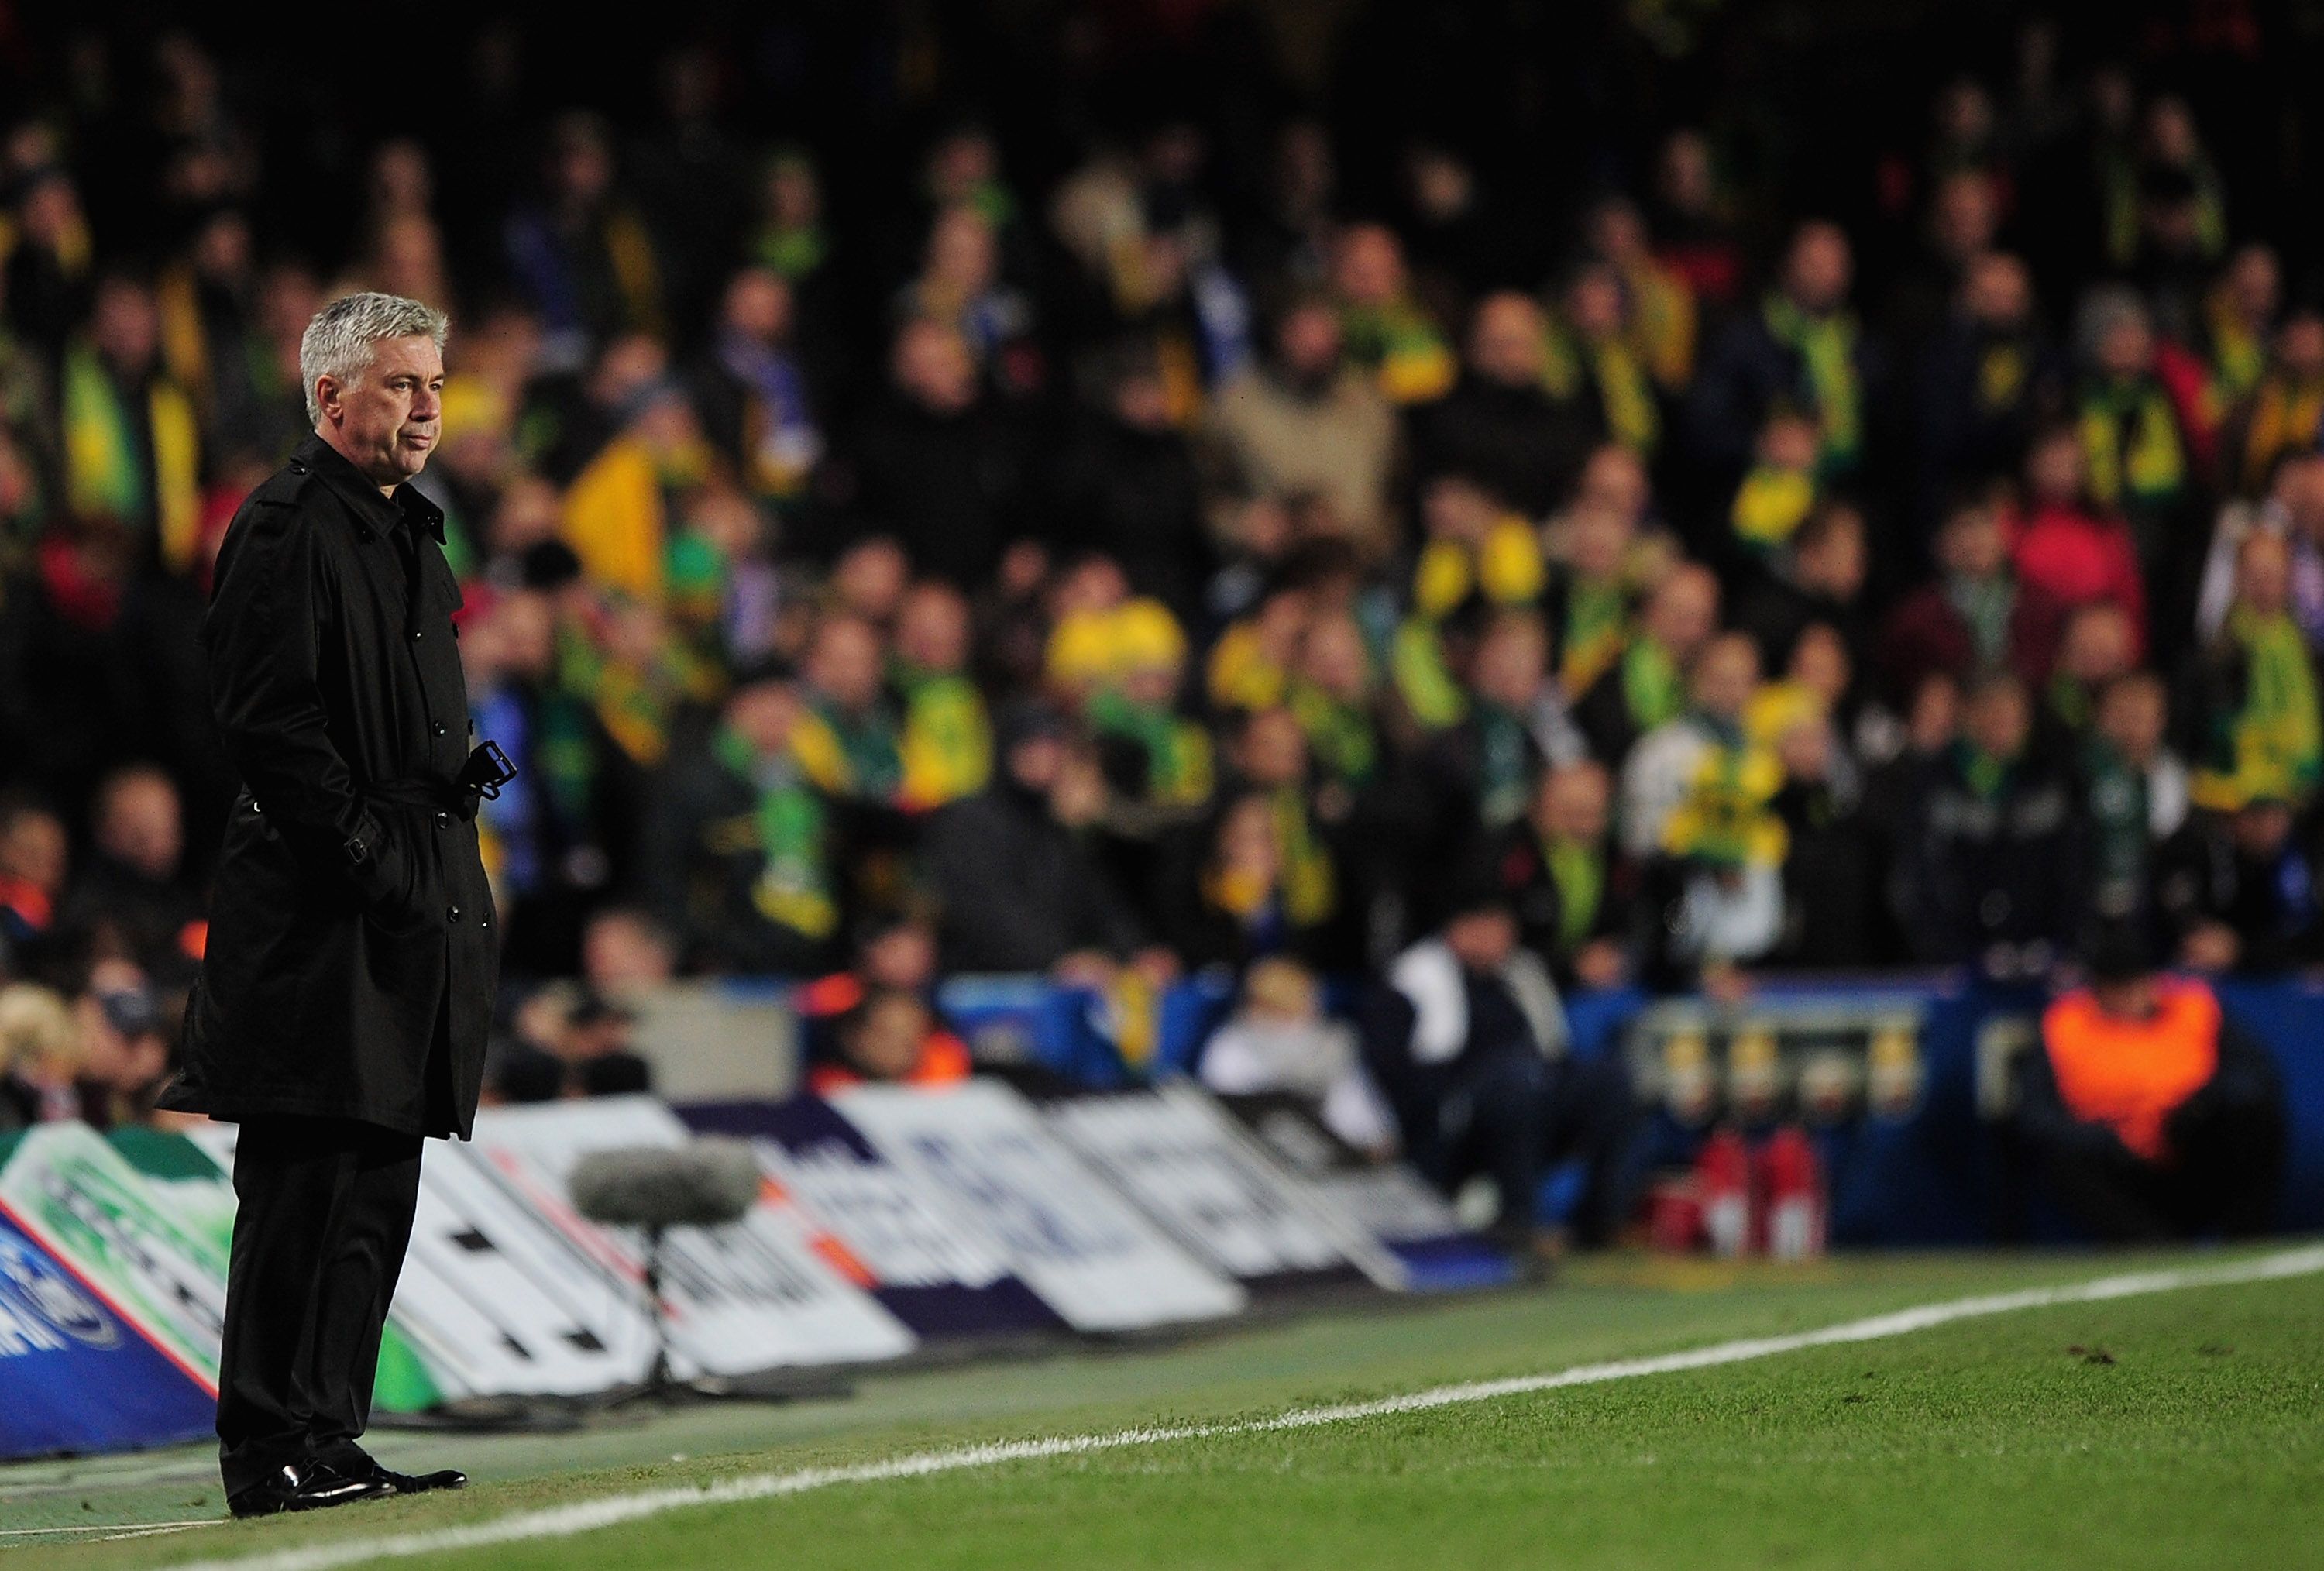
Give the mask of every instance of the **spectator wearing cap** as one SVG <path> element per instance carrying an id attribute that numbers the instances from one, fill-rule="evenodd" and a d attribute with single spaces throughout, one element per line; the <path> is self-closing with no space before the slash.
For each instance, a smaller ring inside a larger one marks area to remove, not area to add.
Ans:
<path id="1" fill-rule="evenodd" d="M 842 918 L 842 864 L 831 801 L 799 766 L 796 740 L 807 710 L 789 668 L 770 662 L 739 674 L 712 734 L 703 744 L 672 761 L 656 783 L 640 865 L 649 907 L 678 938 L 687 962 L 711 970 L 807 976 L 827 968 Z"/>
<path id="2" fill-rule="evenodd" d="M 1585 1166 L 1585 1191 L 1570 1221 L 1573 1234 L 1584 1244 L 1606 1243 L 1627 1218 L 1632 1194 L 1630 1150 L 1637 1114 L 1626 1079 L 1615 1058 L 1580 1059 L 1568 1049 L 1563 1012 L 1545 967 L 1518 946 L 1518 928 L 1506 896 L 1483 868 L 1458 872 L 1443 928 L 1397 956 L 1359 1007 L 1359 1028 L 1366 1066 L 1393 1112 L 1406 1158 L 1449 1195 L 1477 1176 L 1489 1177 L 1499 1193 L 1497 1232 L 1514 1246 L 1553 1253 L 1563 1244 L 1560 1223 L 1539 1209 L 1541 1179 L 1554 1163 L 1574 1158 Z"/>
<path id="3" fill-rule="evenodd" d="M 924 876 L 937 903 L 940 954 L 946 972 L 1104 974 L 1139 950 L 1145 938 L 1136 919 L 1075 828 L 1078 804 L 1074 801 L 1076 738 L 1066 718 L 1047 705 L 1025 702 L 1002 714 L 997 741 L 1001 766 L 988 789 L 939 810 L 929 822 L 923 846 Z"/>
<path id="4" fill-rule="evenodd" d="M 2159 975 L 2135 931 L 2108 929 L 2087 956 L 2087 984 L 2063 993 L 2044 1012 L 2039 1047 L 2021 1056 L 2015 1067 L 2016 1129 L 2055 1198 L 2080 1224 L 2109 1243 L 2150 1243 L 2219 1232 L 2236 1238 L 2264 1232 L 2273 1221 L 2280 1187 L 2285 1136 L 2280 1076 L 2266 1051 L 2239 1027 L 2203 980 Z"/>

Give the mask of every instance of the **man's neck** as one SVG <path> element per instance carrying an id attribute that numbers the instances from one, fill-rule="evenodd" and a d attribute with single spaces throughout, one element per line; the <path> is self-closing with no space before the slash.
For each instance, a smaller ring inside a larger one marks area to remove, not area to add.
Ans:
<path id="1" fill-rule="evenodd" d="M 367 467 L 337 439 L 336 433 L 318 425 L 314 433 L 327 446 L 347 461 L 368 482 L 377 486 L 383 498 L 392 499 L 394 492 L 401 482 L 401 477 L 382 485 Z"/>

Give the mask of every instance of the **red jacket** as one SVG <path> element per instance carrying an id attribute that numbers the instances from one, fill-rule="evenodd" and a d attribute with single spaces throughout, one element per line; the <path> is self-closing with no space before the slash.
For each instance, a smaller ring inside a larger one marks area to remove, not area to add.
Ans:
<path id="1" fill-rule="evenodd" d="M 2128 613 L 2140 650 L 2144 651 L 2146 624 L 2146 595 L 2135 546 L 2126 525 L 2117 518 L 2100 518 L 2073 507 L 2044 504 L 2030 513 L 2013 513 L 2007 521 L 2012 557 L 2021 581 L 2044 592 L 2070 610 L 2098 601 L 2112 601 Z"/>

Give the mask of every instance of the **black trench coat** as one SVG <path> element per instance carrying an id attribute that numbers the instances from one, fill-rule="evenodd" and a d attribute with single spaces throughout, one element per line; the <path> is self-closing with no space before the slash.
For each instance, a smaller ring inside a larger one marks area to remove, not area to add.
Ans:
<path id="1" fill-rule="evenodd" d="M 461 593 L 441 550 L 442 513 L 406 485 L 389 498 L 317 436 L 244 502 L 225 536 L 201 639 L 220 739 L 244 782 L 226 827 L 202 968 L 189 1003 L 181 1068 L 161 1095 L 161 1106 L 238 1121 L 271 1114 L 333 1115 L 420 1134 L 467 1136 L 480 1092 L 502 937 L 478 851 L 474 794 L 457 786 L 473 735 L 451 617 Z M 415 597 L 398 531 L 417 546 Z"/>

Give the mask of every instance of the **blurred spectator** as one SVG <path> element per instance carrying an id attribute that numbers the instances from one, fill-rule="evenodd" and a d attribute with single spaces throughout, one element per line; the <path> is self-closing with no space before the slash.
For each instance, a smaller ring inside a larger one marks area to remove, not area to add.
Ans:
<path id="1" fill-rule="evenodd" d="M 930 889 L 938 901 L 941 955 L 945 970 L 973 973 L 1050 972 L 1070 976 L 1103 975 L 1141 947 L 1145 937 L 1118 892 L 1109 884 L 1077 831 L 1075 741 L 1065 718 L 1047 707 L 1028 703 L 1001 716 L 996 741 L 1000 770 L 986 790 L 943 809 L 930 822 L 923 854 Z"/>
<path id="2" fill-rule="evenodd" d="M 515 1037 L 498 1044 L 487 1068 L 493 1100 L 514 1104 L 650 1093 L 653 1087 L 650 1065 L 632 1049 L 633 1012 L 586 985 L 557 984 L 539 989 L 518 1011 Z"/>
<path id="3" fill-rule="evenodd" d="M 2324 901 L 2319 901 L 2313 861 L 2293 837 L 2297 818 L 2292 804 L 2263 790 L 2231 809 L 2198 813 L 2182 834 L 2165 845 L 2158 857 L 2157 905 L 2180 963 L 2204 973 L 2276 974 L 2324 958 Z"/>
<path id="4" fill-rule="evenodd" d="M 1800 412 L 1814 426 L 1813 460 L 1818 472 L 1828 476 L 1849 471 L 1860 461 L 1866 436 L 1866 402 L 1876 365 L 1848 302 L 1854 266 L 1849 241 L 1836 225 L 1817 219 L 1795 230 L 1775 285 L 1757 313 L 1740 317 L 1712 343 L 1693 388 L 1691 424 L 1697 449 L 1707 462 L 1731 474 L 1740 474 L 1771 413 L 1784 410 Z"/>
<path id="5" fill-rule="evenodd" d="M 794 301 L 790 285 L 777 270 L 762 266 L 741 269 L 728 281 L 711 349 L 690 375 L 691 390 L 702 430 L 744 478 L 753 494 L 778 505 L 799 504 L 826 447 L 820 410 L 822 391 L 794 344 Z"/>
<path id="6" fill-rule="evenodd" d="M 1489 1176 L 1498 1192 L 1498 1231 L 1515 1246 L 1554 1254 L 1561 1246 L 1561 1225 L 1538 1211 L 1542 1178 L 1553 1164 L 1573 1159 L 1584 1163 L 1585 1188 L 1571 1219 L 1573 1235 L 1584 1243 L 1603 1243 L 1628 1215 L 1635 1104 L 1616 1058 L 1581 1059 L 1567 1049 L 1563 1012 L 1545 970 L 1517 946 L 1517 926 L 1503 895 L 1487 881 L 1464 884 L 1441 932 L 1403 952 L 1366 997 L 1359 1019 L 1366 1063 L 1396 1117 L 1406 1157 L 1450 1194 L 1473 1176 Z"/>
<path id="7" fill-rule="evenodd" d="M 1120 563 L 1134 592 L 1158 599 L 1183 620 L 1192 616 L 1209 573 L 1211 551 L 1198 470 L 1189 440 L 1172 418 L 1161 368 L 1148 351 L 1123 348 L 1110 362 L 1102 404 L 1059 460 L 1057 521 L 1066 537 L 1104 552 Z"/>
<path id="8" fill-rule="evenodd" d="M 1309 296 L 1292 302 L 1275 323 L 1271 353 L 1259 366 L 1244 372 L 1221 390 L 1204 426 L 1222 508 L 1213 522 L 1224 545 L 1243 544 L 1248 516 L 1257 506 L 1311 492 L 1327 505 L 1334 524 L 1374 559 L 1386 556 L 1396 536 L 1388 513 L 1388 486 L 1397 444 L 1396 425 L 1388 403 L 1360 370 L 1344 363 L 1341 324 L 1328 301 Z"/>
<path id="9" fill-rule="evenodd" d="M 560 116 L 549 130 L 542 164 L 540 200 L 510 217 L 503 237 L 509 269 L 540 317 L 544 362 L 566 369 L 581 364 L 594 347 L 622 331 L 659 332 L 663 325 L 661 263 L 646 222 L 615 189 L 617 169 L 608 125 L 594 115 L 575 110 Z"/>
<path id="10" fill-rule="evenodd" d="M 860 428 L 853 460 L 855 513 L 870 526 L 893 533 L 918 568 L 965 588 L 980 583 L 993 568 L 1010 522 L 1023 495 L 1022 456 L 1015 431 L 982 393 L 971 348 L 955 326 L 927 318 L 915 318 L 898 331 L 890 361 L 891 393 Z"/>
<path id="11" fill-rule="evenodd" d="M 1880 659 L 1890 693 L 1901 700 L 1919 692 L 1929 675 L 1941 673 L 1960 682 L 1986 669 L 2008 669 L 2031 688 L 2046 682 L 2063 629 L 2064 609 L 2045 589 L 2020 579 L 2012 564 L 2007 532 L 2002 518 L 1988 505 L 1969 503 L 1948 514 L 1936 541 L 1939 577 L 1906 596 L 1890 612 L 1881 636 Z"/>
<path id="12" fill-rule="evenodd" d="M 1503 831 L 1494 863 L 1501 886 L 1508 892 L 1525 947 L 1547 965 L 1561 988 L 1606 988 L 1627 980 L 1633 967 L 1627 946 L 1630 901 L 1636 892 L 1612 839 L 1612 780 L 1602 764 L 1585 758 L 1550 770 L 1542 776 L 1524 819 Z"/>
<path id="13" fill-rule="evenodd" d="M 2273 1220 L 2285 1139 L 2281 1086 L 2272 1059 L 2226 1012 L 2210 987 L 2200 980 L 2159 976 L 2134 935 L 2106 938 L 2089 956 L 2088 984 L 2057 998 L 2043 1015 L 2040 1045 L 2017 1062 L 2018 1128 L 2057 1200 L 2083 1225 L 2110 1243 L 2148 1243 L 2223 1232 L 2231 1238 L 2260 1234 Z"/>
<path id="14" fill-rule="evenodd" d="M 168 1067 L 172 1031 L 163 1017 L 161 1003 L 143 972 L 128 960 L 106 958 L 90 966 L 87 981 L 71 1005 L 80 1041 L 80 1117 L 100 1130 L 147 1122 Z"/>
<path id="15" fill-rule="evenodd" d="M 68 843 L 64 827 L 54 814 L 32 800 L 19 797 L 0 802 L 0 939 L 5 939 L 7 968 L 21 974 L 53 929 L 67 879 Z"/>
<path id="16" fill-rule="evenodd" d="M 2301 451 L 2284 455 L 2274 466 L 2265 498 L 2257 507 L 2235 502 L 2222 509 L 2212 536 L 2197 607 L 2195 639 L 2199 647 L 2213 644 L 2224 627 L 2235 596 L 2239 558 L 2244 542 L 2254 532 L 2270 533 L 2284 541 L 2292 552 L 2290 597 L 2292 612 L 2310 648 L 2324 644 L 2324 451 Z"/>
<path id="17" fill-rule="evenodd" d="M 1325 1016 L 1315 979 L 1293 961 L 1278 957 L 1258 961 L 1246 973 L 1238 1008 L 1205 1045 L 1198 1067 L 1200 1078 L 1213 1090 L 1227 1096 L 1284 1092 L 1308 1101 L 1326 1127 L 1353 1148 L 1379 1159 L 1392 1154 L 1397 1147 L 1396 1123 L 1361 1061 L 1355 1031 L 1348 1023 Z"/>
<path id="18" fill-rule="evenodd" d="M 835 1059 L 816 1065 L 807 1077 L 808 1089 L 824 1096 L 848 1086 L 868 1083 L 938 1086 L 964 1080 L 972 1071 L 968 1049 L 959 1038 L 942 1027 L 923 998 L 913 991 L 874 988 L 835 1022 Z"/>
<path id="19" fill-rule="evenodd" d="M 2004 521 L 2018 580 L 2069 610 L 2096 601 L 2111 601 L 2130 615 L 2143 648 L 2148 624 L 2145 578 L 2135 540 L 2119 518 L 2098 510 L 2084 486 L 2086 454 L 2081 435 L 2063 426 L 2050 428 L 2036 437 L 2027 458 L 2025 496 Z"/>
<path id="20" fill-rule="evenodd" d="M 107 519 L 128 531 L 139 565 L 183 574 L 193 564 L 198 536 L 202 451 L 199 426 L 193 402 L 161 365 L 159 314 L 148 287 L 127 274 L 111 273 L 98 282 L 86 335 L 73 343 L 64 356 L 61 388 L 66 500 L 81 517 Z"/>
<path id="21" fill-rule="evenodd" d="M 2292 614 L 2292 558 L 2290 544 L 2280 535 L 2257 531 L 2246 536 L 2237 552 L 2234 594 L 2223 626 L 2197 656 L 2189 679 L 2189 712 L 2203 718 L 2193 788 L 2196 802 L 2207 808 L 2229 809 L 2262 794 L 2297 804 L 2310 799 L 2324 774 L 2324 718 L 2319 718 L 2318 686 L 2310 646 Z"/>
<path id="22" fill-rule="evenodd" d="M 798 762 L 797 742 L 808 714 L 797 683 L 786 668 L 768 666 L 738 674 L 716 729 L 706 744 L 673 760 L 657 786 L 641 868 L 656 916 L 675 934 L 688 963 L 712 969 L 811 975 L 825 968 L 841 919 L 844 867 L 837 863 L 830 802 Z"/>
<path id="23" fill-rule="evenodd" d="M 2324 310 L 2307 304 L 2294 310 L 2274 332 L 2268 360 L 2248 390 L 2226 408 L 2220 440 L 2222 461 L 2234 489 L 2246 496 L 2261 494 L 2283 460 L 2313 456 L 2324 431 Z"/>
<path id="24" fill-rule="evenodd" d="M 72 882 L 58 918 L 60 927 L 91 955 L 131 959 L 154 976 L 188 976 L 203 948 L 205 902 L 182 877 L 183 832 L 177 789 L 166 774 L 152 765 L 135 765 L 116 772 L 101 785 L 95 807 L 92 851 Z"/>
<path id="25" fill-rule="evenodd" d="M 1548 326 L 1538 306 L 1528 296 L 1513 291 L 1491 294 L 1479 304 L 1471 319 L 1466 354 L 1458 380 L 1444 396 L 1412 411 L 1414 463 L 1423 477 L 1459 476 L 1534 519 L 1545 514 L 1565 497 L 1602 432 L 1599 419 L 1582 407 L 1575 386 L 1554 397 L 1548 385 Z"/>
<path id="26" fill-rule="evenodd" d="M 83 1109 L 78 1077 L 84 1063 L 84 1046 L 74 1012 L 63 997 L 37 984 L 17 983 L 0 988 L 0 1132 L 36 1123 L 80 1118 Z"/>
<path id="27" fill-rule="evenodd" d="M 2064 366 L 2036 319 L 2032 279 L 2024 262 L 2008 253 L 1987 252 L 1969 262 L 1951 315 L 1941 328 L 1923 360 L 1917 428 L 1923 472 L 1922 516 L 1934 520 L 1952 488 L 1983 485 L 2017 475 L 2039 423 L 2058 414 L 2063 397 Z"/>
<path id="28" fill-rule="evenodd" d="M 2021 680 L 2001 671 L 1978 679 L 1964 700 L 1960 738 L 1924 764 L 1904 833 L 1896 894 L 1899 913 L 1915 957 L 1929 963 L 1976 963 L 2002 973 L 2038 974 L 2074 935 L 2082 879 L 2078 816 L 2067 780 L 2044 754 L 2032 748 L 2034 706 Z"/>

